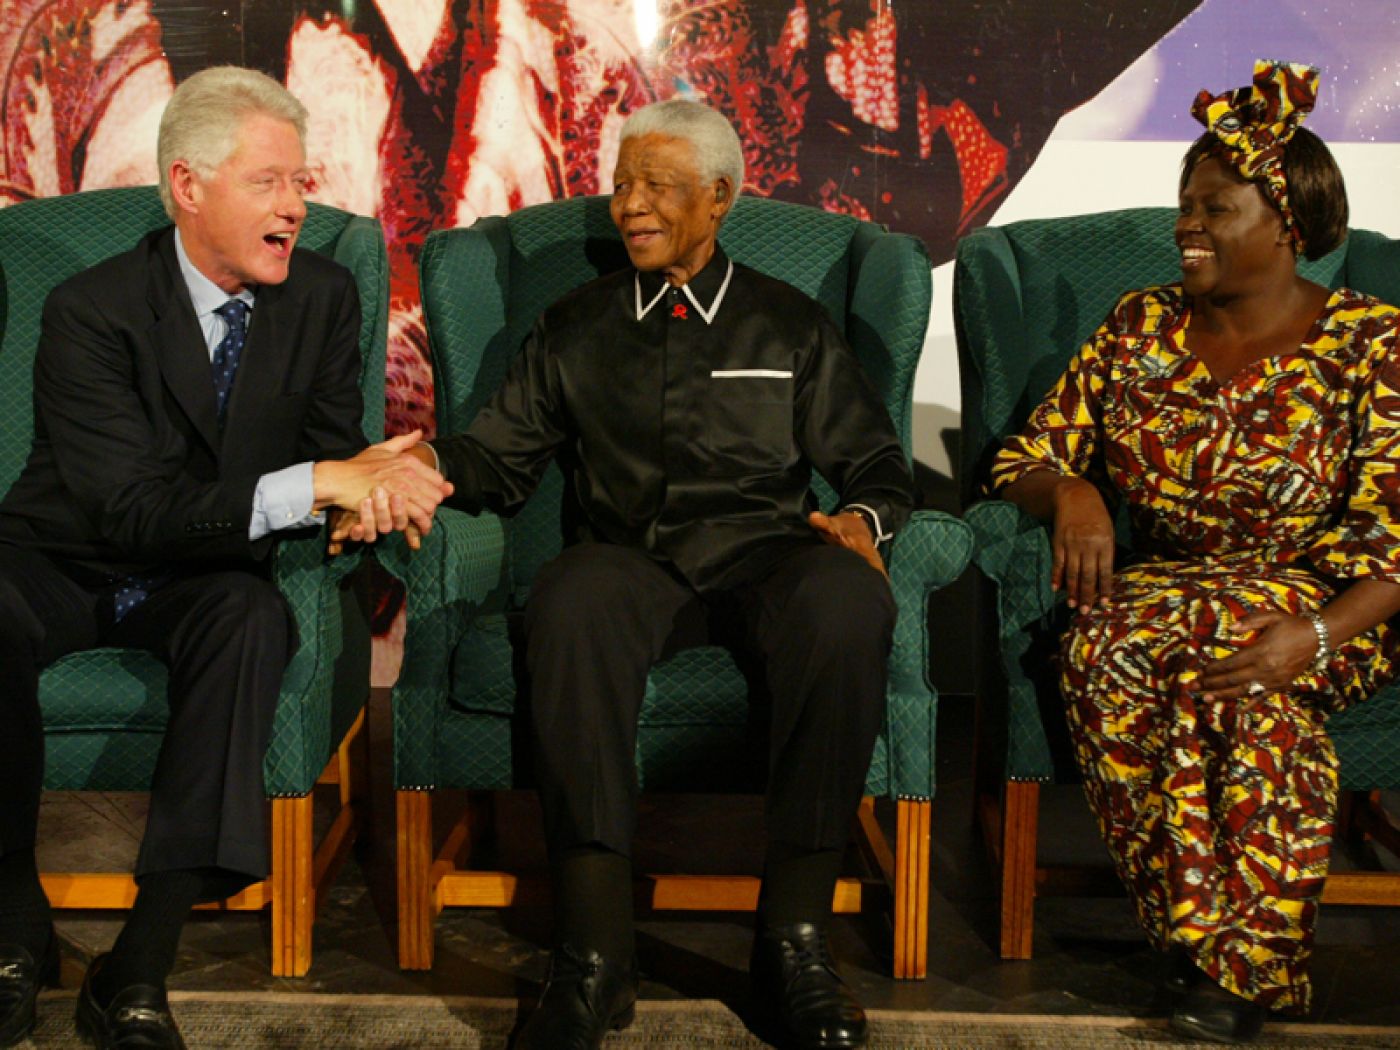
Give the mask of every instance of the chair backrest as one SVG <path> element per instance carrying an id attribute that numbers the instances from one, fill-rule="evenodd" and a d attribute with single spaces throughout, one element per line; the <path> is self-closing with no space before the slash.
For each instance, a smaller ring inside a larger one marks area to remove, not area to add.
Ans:
<path id="1" fill-rule="evenodd" d="M 609 214 L 609 197 L 574 198 L 522 209 L 506 217 L 483 218 L 469 228 L 437 231 L 429 236 L 420 261 L 423 304 L 435 374 L 435 402 L 438 433 L 464 430 L 498 386 L 531 326 L 544 309 L 574 287 L 629 264 Z M 886 403 L 906 450 L 910 451 L 913 380 L 928 321 L 931 292 L 930 265 L 921 241 L 847 216 L 760 198 L 740 197 L 721 231 L 720 242 L 734 260 L 786 281 L 821 302 L 843 331 Z M 553 467 L 539 491 L 509 526 L 513 593 L 521 598 L 538 568 L 560 550 L 559 503 L 563 484 Z M 819 478 L 815 490 L 825 506 L 835 498 Z"/>
<path id="2" fill-rule="evenodd" d="M 1020 222 L 977 230 L 958 243 L 954 282 L 954 307 L 960 365 L 962 422 L 959 486 L 965 504 L 975 498 L 1003 437 L 1020 429 L 1032 410 L 1122 293 L 1139 287 L 1172 282 L 1181 276 L 1172 233 L 1176 209 L 1152 208 Z M 1343 245 L 1320 261 L 1300 263 L 1300 273 L 1328 287 L 1350 286 L 1392 303 L 1400 302 L 1400 243 L 1372 231 L 1353 230 Z"/>
<path id="3" fill-rule="evenodd" d="M 132 247 L 150 230 L 170 224 L 153 186 L 92 191 L 39 199 L 0 209 L 0 493 L 6 491 L 18 475 L 28 455 L 33 431 L 32 375 L 43 305 L 49 291 L 71 275 Z M 385 371 L 384 364 L 388 306 L 388 262 L 379 223 L 338 209 L 312 204 L 298 244 L 333 257 L 354 272 L 363 308 L 360 341 L 363 364 L 361 386 L 365 401 L 364 432 L 371 442 L 383 439 Z"/>

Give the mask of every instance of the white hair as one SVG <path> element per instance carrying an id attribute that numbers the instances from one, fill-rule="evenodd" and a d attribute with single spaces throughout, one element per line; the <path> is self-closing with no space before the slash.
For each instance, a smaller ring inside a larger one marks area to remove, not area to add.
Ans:
<path id="1" fill-rule="evenodd" d="M 257 113 L 292 123 L 304 147 L 306 136 L 307 111 L 303 104 L 274 79 L 258 71 L 236 66 L 219 66 L 202 70 L 179 84 L 162 114 L 158 136 L 159 194 L 168 216 L 173 220 L 177 215 L 169 183 L 170 166 L 177 160 L 183 160 L 200 176 L 208 179 L 235 149 L 242 121 Z"/>
<path id="2" fill-rule="evenodd" d="M 733 195 L 737 196 L 744 182 L 745 162 L 741 142 L 733 126 L 721 113 L 701 103 L 684 99 L 673 99 L 647 105 L 631 114 L 622 126 L 619 141 L 650 134 L 658 134 L 689 141 L 693 148 L 699 173 L 703 181 L 710 182 L 726 176 L 730 181 Z"/>

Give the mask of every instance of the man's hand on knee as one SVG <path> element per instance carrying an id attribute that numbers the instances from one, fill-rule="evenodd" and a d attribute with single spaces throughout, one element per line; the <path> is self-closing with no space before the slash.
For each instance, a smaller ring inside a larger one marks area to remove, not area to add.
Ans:
<path id="1" fill-rule="evenodd" d="M 846 511 L 831 516 L 818 512 L 812 512 L 808 519 L 809 523 L 827 543 L 849 549 L 860 555 L 869 564 L 888 579 L 888 572 L 883 560 L 874 543 L 870 527 L 863 516 L 853 511 Z"/>

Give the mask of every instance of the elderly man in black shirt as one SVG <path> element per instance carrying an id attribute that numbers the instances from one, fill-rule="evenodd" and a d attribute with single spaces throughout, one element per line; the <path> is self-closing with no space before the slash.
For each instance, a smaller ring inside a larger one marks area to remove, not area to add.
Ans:
<path id="1" fill-rule="evenodd" d="M 834 970 L 824 933 L 850 821 L 858 805 L 883 710 L 895 607 L 878 547 L 906 521 L 912 505 L 911 474 L 887 413 L 850 349 L 821 307 L 800 291 L 729 260 L 715 239 L 743 179 L 743 151 L 723 116 L 698 103 L 676 100 L 645 107 L 624 123 L 611 210 L 634 268 L 589 282 L 544 312 L 495 397 L 465 433 L 432 443 L 459 509 L 509 514 L 522 507 L 552 459 L 566 476 L 565 549 L 534 582 L 525 615 L 532 726 L 555 892 L 556 942 L 549 982 L 518 1043 L 532 1048 L 591 1047 L 631 1020 L 636 993 L 629 864 L 637 796 L 635 741 L 647 674 L 657 661 L 686 645 L 725 643 L 761 668 L 772 704 L 765 870 L 751 970 L 758 1002 L 771 1004 L 786 1045 L 857 1048 L 867 1041 L 863 1010 Z M 814 467 L 841 493 L 841 513 L 817 513 L 808 487 Z"/>

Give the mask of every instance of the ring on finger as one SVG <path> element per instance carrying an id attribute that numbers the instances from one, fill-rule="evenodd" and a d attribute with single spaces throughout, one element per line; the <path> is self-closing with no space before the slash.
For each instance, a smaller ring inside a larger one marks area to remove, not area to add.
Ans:
<path id="1" fill-rule="evenodd" d="M 1265 685 L 1261 682 L 1257 680 L 1252 680 L 1246 687 L 1246 693 L 1253 697 L 1263 696 L 1267 690 Z"/>

